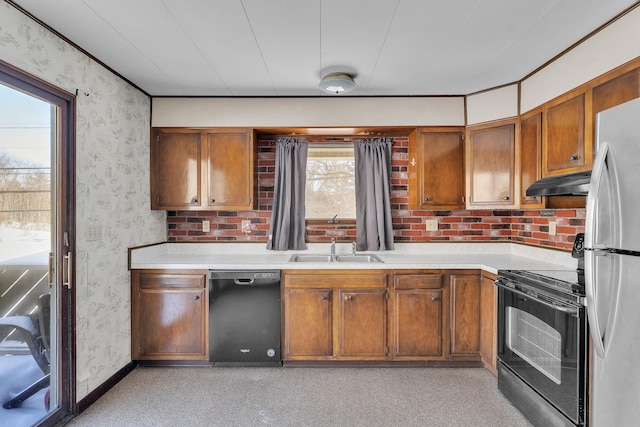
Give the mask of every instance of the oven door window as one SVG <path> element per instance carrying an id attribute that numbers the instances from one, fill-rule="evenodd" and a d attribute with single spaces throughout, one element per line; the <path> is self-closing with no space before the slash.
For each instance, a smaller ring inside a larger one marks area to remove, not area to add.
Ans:
<path id="1" fill-rule="evenodd" d="M 571 419 L 576 420 L 579 416 L 579 408 L 583 403 L 580 398 L 585 382 L 585 323 L 583 309 L 576 315 L 568 314 L 542 304 L 531 297 L 520 296 L 501 287 L 499 294 L 499 319 L 498 358 L 514 373 Z"/>
<path id="2" fill-rule="evenodd" d="M 562 340 L 561 333 L 532 314 L 515 307 L 506 307 L 506 345 L 508 349 L 528 363 L 545 376 L 558 385 L 561 385 L 562 363 L 561 344 Z"/>

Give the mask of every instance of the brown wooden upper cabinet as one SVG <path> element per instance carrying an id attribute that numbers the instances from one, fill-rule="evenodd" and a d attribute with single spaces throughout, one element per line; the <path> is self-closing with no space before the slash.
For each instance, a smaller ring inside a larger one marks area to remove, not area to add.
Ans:
<path id="1" fill-rule="evenodd" d="M 503 208 L 515 206 L 515 188 L 514 184 L 516 151 L 516 127 L 517 119 L 508 119 L 486 124 L 471 126 L 467 127 L 467 134 L 466 151 L 468 168 L 467 173 L 467 180 L 468 208 Z"/>
<path id="2" fill-rule="evenodd" d="M 520 188 L 520 207 L 525 208 L 540 208 L 544 207 L 544 201 L 542 197 L 530 196 L 526 196 L 526 192 L 527 188 L 542 177 L 542 114 L 541 110 L 536 110 L 521 116 L 520 124 L 520 178 L 519 182 Z"/>
<path id="3" fill-rule="evenodd" d="M 201 133 L 185 132 L 178 130 L 166 131 L 156 128 L 152 132 L 151 151 L 151 209 L 180 209 L 193 208 L 202 206 L 201 191 Z"/>
<path id="4" fill-rule="evenodd" d="M 253 168 L 255 152 L 253 145 L 251 131 L 237 132 L 219 131 L 221 132 L 207 132 L 206 137 L 206 147 L 204 151 L 206 155 L 207 195 L 207 207 L 214 209 L 241 209 L 252 208 L 255 199 L 254 190 L 254 172 Z"/>
<path id="5" fill-rule="evenodd" d="M 256 199 L 256 190 L 254 168 L 257 153 L 253 131 L 248 129 L 225 129 L 153 128 L 151 138 L 151 208 L 161 210 L 208 210 L 253 209 Z"/>
<path id="6" fill-rule="evenodd" d="M 557 175 L 591 169 L 592 162 L 592 144 L 585 144 L 585 94 L 583 92 L 578 94 L 571 93 L 546 106 L 546 126 L 545 137 L 543 141 L 543 176 Z"/>
<path id="7" fill-rule="evenodd" d="M 418 128 L 410 139 L 409 154 L 409 203 L 411 209 L 457 209 L 464 208 L 464 159 L 463 128 L 425 129 Z"/>
<path id="8" fill-rule="evenodd" d="M 592 93 L 592 112 L 594 119 L 594 131 L 596 126 L 595 119 L 596 114 L 600 112 L 636 98 L 640 96 L 640 69 L 634 69 L 594 87 Z"/>

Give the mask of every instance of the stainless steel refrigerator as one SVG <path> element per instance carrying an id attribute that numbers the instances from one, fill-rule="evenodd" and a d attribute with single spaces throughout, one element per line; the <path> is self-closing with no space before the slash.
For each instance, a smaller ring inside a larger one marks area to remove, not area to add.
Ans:
<path id="1" fill-rule="evenodd" d="M 597 114 L 596 153 L 587 200 L 585 236 L 585 257 L 584 261 L 588 319 L 592 338 L 592 390 L 590 412 L 593 427 L 640 425 L 640 99 L 636 99 Z"/>

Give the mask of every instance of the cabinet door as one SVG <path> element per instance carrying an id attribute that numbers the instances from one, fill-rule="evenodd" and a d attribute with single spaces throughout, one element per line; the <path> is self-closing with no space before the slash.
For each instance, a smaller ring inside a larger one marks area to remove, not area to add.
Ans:
<path id="1" fill-rule="evenodd" d="M 439 358 L 443 356 L 442 335 L 442 289 L 397 289 L 394 294 L 395 331 L 394 356 L 403 357 L 430 357 Z"/>
<path id="2" fill-rule="evenodd" d="M 168 210 L 189 209 L 201 206 L 201 150 L 199 133 L 174 132 L 155 129 L 152 135 L 151 150 L 151 208 Z"/>
<path id="3" fill-rule="evenodd" d="M 594 116 L 598 113 L 604 110 L 618 105 L 636 98 L 640 96 L 640 69 L 635 69 L 597 86 L 593 88 L 592 97 L 592 112 Z"/>
<path id="4" fill-rule="evenodd" d="M 206 138 L 206 145 L 205 149 L 206 157 L 207 195 L 207 205 L 212 209 L 253 209 L 253 153 L 251 136 L 249 132 L 239 132 L 237 133 L 207 133 Z"/>
<path id="5" fill-rule="evenodd" d="M 585 133 L 584 124 L 585 120 L 584 107 L 584 94 L 580 94 L 556 105 L 548 107 L 546 114 L 546 137 L 543 149 L 544 176 L 561 174 L 584 169 L 587 162 L 585 148 Z"/>
<path id="6" fill-rule="evenodd" d="M 340 289 L 338 295 L 339 300 L 338 345 L 338 356 L 357 358 L 385 358 L 387 353 L 387 318 L 386 289 L 361 289 L 355 290 Z"/>
<path id="7" fill-rule="evenodd" d="M 480 279 L 479 275 L 460 275 L 456 274 L 451 276 L 450 283 L 451 287 L 450 291 L 451 305 L 451 355 L 479 356 L 480 346 Z"/>
<path id="8" fill-rule="evenodd" d="M 497 288 L 492 278 L 483 276 L 481 280 L 480 295 L 480 323 L 481 327 L 480 336 L 480 349 L 481 359 L 487 368 L 496 375 L 497 373 Z"/>
<path id="9" fill-rule="evenodd" d="M 501 125 L 487 126 L 469 129 L 468 153 L 470 170 L 469 175 L 469 206 L 481 208 L 492 207 L 508 207 L 514 205 L 514 184 L 515 156 L 515 122 Z"/>
<path id="10" fill-rule="evenodd" d="M 542 177 L 542 112 L 539 111 L 522 118 L 521 122 L 520 171 L 520 206 L 524 208 L 529 208 L 544 207 L 543 198 L 535 196 L 526 196 L 526 192 L 527 188 Z"/>
<path id="11" fill-rule="evenodd" d="M 425 209 L 442 208 L 455 209 L 464 207 L 464 152 L 462 132 L 422 132 L 418 134 L 417 149 L 417 174 L 418 178 L 417 187 L 417 208 Z"/>
<path id="12" fill-rule="evenodd" d="M 284 297 L 285 318 L 284 333 L 284 358 L 289 359 L 298 357 L 321 356 L 333 356 L 332 343 L 333 339 L 332 330 L 332 291 L 328 289 L 286 289 Z"/>
<path id="13" fill-rule="evenodd" d="M 207 330 L 208 306 L 205 283 L 206 277 L 205 273 L 191 274 L 159 273 L 136 270 L 132 272 L 132 358 L 152 360 L 203 360 L 207 358 L 208 352 Z"/>
<path id="14" fill-rule="evenodd" d="M 204 289 L 158 290 L 140 290 L 140 318 L 144 320 L 139 326 L 140 355 L 146 358 L 178 358 L 182 359 L 193 358 L 200 358 L 206 356 L 206 350 L 203 345 L 203 337 L 205 329 L 203 322 L 206 298 Z"/>

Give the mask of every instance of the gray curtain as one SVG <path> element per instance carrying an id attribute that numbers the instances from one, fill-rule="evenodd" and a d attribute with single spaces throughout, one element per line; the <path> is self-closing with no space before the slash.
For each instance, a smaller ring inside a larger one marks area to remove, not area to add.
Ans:
<path id="1" fill-rule="evenodd" d="M 308 145 L 306 140 L 299 140 L 295 138 L 278 138 L 275 143 L 276 147 L 276 153 L 274 187 L 274 195 L 270 228 L 267 245 L 267 249 L 276 250 L 297 250 L 306 249 L 305 236 L 305 201 L 306 167 Z"/>
<path id="2" fill-rule="evenodd" d="M 354 152 L 356 171 L 355 177 L 356 191 L 356 249 L 361 250 L 389 250 L 394 249 L 390 191 L 391 158 L 392 138 L 377 138 L 354 141 Z"/>

